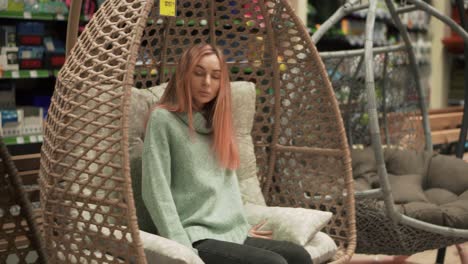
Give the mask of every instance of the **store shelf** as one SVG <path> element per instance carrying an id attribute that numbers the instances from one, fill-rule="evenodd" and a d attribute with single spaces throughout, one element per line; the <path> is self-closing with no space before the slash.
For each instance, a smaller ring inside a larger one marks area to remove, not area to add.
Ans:
<path id="1" fill-rule="evenodd" d="M 0 19 L 14 19 L 35 20 L 56 21 L 63 21 L 67 20 L 67 14 L 61 14 L 39 13 L 35 13 L 19 11 L 0 11 Z M 80 20 L 83 21 L 89 21 L 90 18 L 87 16 L 81 16 Z"/>
<path id="2" fill-rule="evenodd" d="M 0 73 L 0 79 L 27 79 L 42 78 L 46 78 L 50 77 L 57 76 L 59 70 L 39 69 L 37 70 L 28 70 L 8 71 L 3 71 L 3 73 Z"/>
<path id="3" fill-rule="evenodd" d="M 43 142 L 43 135 L 41 134 L 37 134 L 33 135 L 16 136 L 10 137 L 4 137 L 3 140 L 6 145 L 18 145 L 34 143 L 39 143 Z"/>
<path id="4" fill-rule="evenodd" d="M 30 20 L 28 19 L 37 20 L 53 20 L 62 21 L 66 20 L 66 15 L 60 14 L 40 13 L 35 13 L 19 11 L 0 11 L 0 18 L 19 19 L 25 19 Z"/>

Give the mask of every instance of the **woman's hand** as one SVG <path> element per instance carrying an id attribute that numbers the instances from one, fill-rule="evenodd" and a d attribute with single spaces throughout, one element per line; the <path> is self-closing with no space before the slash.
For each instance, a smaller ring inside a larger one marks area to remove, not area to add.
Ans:
<path id="1" fill-rule="evenodd" d="M 266 239 L 272 239 L 273 231 L 262 231 L 258 230 L 267 222 L 267 220 L 263 220 L 263 221 L 253 226 L 252 227 L 249 231 L 248 233 L 250 237 Z"/>

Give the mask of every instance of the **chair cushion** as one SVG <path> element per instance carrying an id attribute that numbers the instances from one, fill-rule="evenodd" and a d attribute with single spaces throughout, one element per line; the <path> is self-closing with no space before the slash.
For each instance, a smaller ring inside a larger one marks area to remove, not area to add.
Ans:
<path id="1" fill-rule="evenodd" d="M 352 164 L 353 174 L 355 178 L 368 178 L 368 175 L 375 175 L 377 172 L 375 157 L 372 148 L 365 148 L 363 149 L 351 149 Z"/>
<path id="2" fill-rule="evenodd" d="M 254 121 L 255 111 L 256 90 L 254 84 L 249 82 L 231 82 L 232 96 L 233 121 L 236 132 L 236 138 L 239 150 L 240 165 L 237 172 L 242 199 L 244 203 L 248 202 L 261 205 L 266 205 L 265 200 L 261 191 L 260 184 L 257 175 L 257 170 L 256 159 L 251 133 Z"/>
<path id="3" fill-rule="evenodd" d="M 456 228 L 468 228 L 468 163 L 454 157 L 441 155 L 430 152 L 420 152 L 391 148 L 383 151 L 394 201 L 404 214 L 429 223 Z M 375 169 L 375 159 L 371 148 L 367 148 L 363 150 L 352 150 L 353 170 L 357 190 L 365 190 L 371 187 L 378 187 L 372 180 L 371 174 Z"/>
<path id="4" fill-rule="evenodd" d="M 318 210 L 299 208 L 281 207 L 270 207 L 247 203 L 245 206 L 245 211 L 249 224 L 254 225 L 266 220 L 266 222 L 260 230 L 273 231 L 273 239 L 278 240 L 283 240 L 304 246 L 329 222 L 332 216 L 332 213 Z"/>
<path id="5" fill-rule="evenodd" d="M 429 202 L 437 205 L 441 205 L 452 202 L 458 200 L 458 196 L 451 192 L 447 190 L 439 188 L 432 188 L 425 191 L 425 196 L 427 197 L 428 201 Z"/>
<path id="6" fill-rule="evenodd" d="M 410 150 L 406 150 L 393 148 L 386 148 L 384 151 L 385 162 L 386 166 L 388 172 L 395 175 L 405 175 L 407 174 L 420 175 L 421 182 L 427 172 L 429 166 L 430 160 L 433 154 L 430 152 L 418 152 Z"/>
<path id="7" fill-rule="evenodd" d="M 337 246 L 331 237 L 326 234 L 322 232 L 318 232 L 304 247 L 311 257 L 314 263 L 323 263 L 329 260 L 334 257 L 337 251 Z"/>
<path id="8" fill-rule="evenodd" d="M 150 108 L 159 100 L 162 95 L 167 84 L 163 84 L 147 89 L 142 89 L 132 88 L 132 93 L 129 114 L 129 147 L 130 173 L 132 180 L 132 184 L 135 206 L 138 218 L 138 223 L 141 229 L 147 232 L 156 234 L 157 230 L 143 202 L 141 188 L 142 161 L 141 157 L 143 148 L 143 143 L 145 131 L 145 122 L 148 117 Z"/>
<path id="9" fill-rule="evenodd" d="M 444 225 L 447 226 L 463 229 L 468 229 L 468 199 L 458 199 L 458 200 L 445 204 L 441 208 L 443 212 Z"/>
<path id="10" fill-rule="evenodd" d="M 468 190 L 468 163 L 463 161 L 463 160 L 448 156 L 442 155 L 435 155 L 432 159 L 430 163 L 428 171 L 427 176 L 428 187 L 433 188 L 440 188 L 448 190 L 458 195 Z"/>
<path id="11" fill-rule="evenodd" d="M 404 209 L 402 213 L 411 217 L 430 223 L 438 225 L 443 225 L 443 216 L 442 211 L 439 206 L 435 204 L 424 202 L 411 202 L 406 204 L 402 204 Z"/>
<path id="12" fill-rule="evenodd" d="M 421 185 L 422 180 L 421 175 L 415 174 L 398 175 L 394 175 L 389 173 L 388 176 L 394 200 L 394 202 L 398 204 L 401 203 L 415 202 L 419 201 L 420 202 L 428 202 L 428 199 L 426 197 Z"/>
<path id="13" fill-rule="evenodd" d="M 167 239 L 163 237 L 142 231 L 140 231 L 140 237 L 144 246 L 144 250 L 148 264 L 202 264 L 204 263 L 194 251 L 183 245 L 171 240 Z"/>

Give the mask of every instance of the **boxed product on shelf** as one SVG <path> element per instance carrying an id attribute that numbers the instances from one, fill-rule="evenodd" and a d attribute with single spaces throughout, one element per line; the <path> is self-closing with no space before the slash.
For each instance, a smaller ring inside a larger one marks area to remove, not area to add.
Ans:
<path id="1" fill-rule="evenodd" d="M 2 71 L 6 70 L 10 70 L 14 71 L 19 69 L 18 58 L 18 47 L 1 47 L 0 56 L 0 67 Z"/>
<path id="2" fill-rule="evenodd" d="M 16 88 L 15 84 L 9 81 L 4 81 L 0 82 L 0 108 L 4 108 L 6 109 L 15 107 L 16 103 L 16 94 L 15 92 Z"/>
<path id="3" fill-rule="evenodd" d="M 23 11 L 24 7 L 24 0 L 0 0 L 0 10 L 13 11 L 19 11 L 19 12 Z"/>
<path id="4" fill-rule="evenodd" d="M 20 67 L 22 69 L 38 69 L 43 67 L 43 61 L 45 48 L 42 46 L 20 46 L 19 48 L 18 55 Z"/>
<path id="5" fill-rule="evenodd" d="M 41 134 L 43 125 L 43 109 L 40 107 L 33 107 L 28 106 L 15 109 L 17 117 L 17 122 L 12 121 L 1 124 L 0 130 L 1 134 L 5 137 L 10 137 L 30 135 L 37 134 Z M 10 109 L 10 115 L 12 113 Z"/>
<path id="6" fill-rule="evenodd" d="M 45 58 L 46 64 L 48 68 L 60 68 L 65 62 L 65 47 L 64 43 L 60 40 L 55 38 L 49 37 L 45 37 L 44 40 L 44 45 L 46 50 L 45 54 Z"/>
<path id="7" fill-rule="evenodd" d="M 15 26 L 1 25 L 0 28 L 0 47 L 12 47 L 16 46 L 16 30 Z"/>
<path id="8" fill-rule="evenodd" d="M 45 33 L 45 27 L 44 23 L 40 22 L 19 22 L 17 25 L 16 31 L 17 33 L 18 45 L 42 45 L 42 40 Z"/>
<path id="9" fill-rule="evenodd" d="M 25 11 L 33 13 L 59 14 L 65 15 L 68 14 L 68 10 L 67 6 L 64 2 L 60 1 L 40 0 L 27 0 L 29 1 L 25 1 L 24 10 Z"/>
<path id="10" fill-rule="evenodd" d="M 24 111 L 21 109 L 0 109 L 0 125 L 2 128 L 5 124 L 10 123 L 21 123 L 24 116 Z"/>
<path id="11" fill-rule="evenodd" d="M 19 69 L 18 60 L 18 47 L 3 47 L 1 48 L 0 57 L 0 64 L 2 71 L 16 71 Z"/>

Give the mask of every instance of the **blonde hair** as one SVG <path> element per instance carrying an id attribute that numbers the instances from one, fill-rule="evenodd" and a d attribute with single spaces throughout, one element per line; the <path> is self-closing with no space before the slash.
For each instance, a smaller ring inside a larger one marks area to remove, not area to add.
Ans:
<path id="1" fill-rule="evenodd" d="M 192 134 L 194 132 L 192 107 L 193 107 L 190 83 L 191 73 L 196 65 L 202 57 L 214 54 L 218 57 L 221 69 L 220 80 L 220 87 L 217 96 L 205 106 L 209 123 L 213 129 L 213 143 L 212 147 L 219 162 L 222 167 L 230 169 L 236 169 L 239 165 L 239 155 L 237 145 L 235 141 L 232 121 L 231 98 L 231 90 L 228 69 L 227 65 L 220 51 L 211 45 L 207 44 L 198 44 L 190 48 L 183 53 L 177 65 L 176 70 L 169 82 L 161 99 L 155 106 L 150 109 L 150 113 L 156 108 L 163 108 L 173 112 L 182 112 L 187 113 L 189 122 L 189 129 Z"/>

